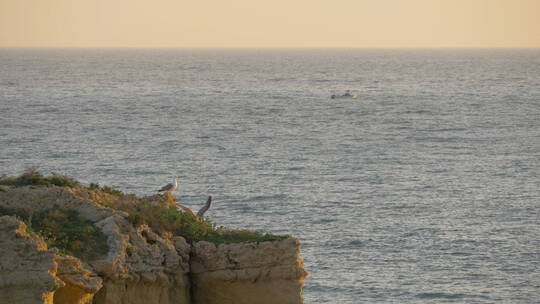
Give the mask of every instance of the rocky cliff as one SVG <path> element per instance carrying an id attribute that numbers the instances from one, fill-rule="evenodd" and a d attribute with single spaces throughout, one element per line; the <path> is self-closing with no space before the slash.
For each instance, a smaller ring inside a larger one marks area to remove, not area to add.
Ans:
<path id="1" fill-rule="evenodd" d="M 303 262 L 299 256 L 300 252 L 299 241 L 293 237 L 282 241 L 274 242 L 235 244 L 226 244 L 218 246 L 208 242 L 199 242 L 193 245 L 191 267 L 193 290 L 193 298 L 195 303 L 206 304 L 222 304 L 226 303 L 245 304 L 257 303 L 262 304 L 280 303 L 285 304 L 298 304 L 303 302 L 301 291 L 303 285 L 303 281 L 307 274 L 303 267 Z"/>
<path id="2" fill-rule="evenodd" d="M 0 190 L 0 206 L 3 214 L 14 213 L 34 214 L 46 210 L 76 210 L 80 217 L 93 223 L 106 237 L 109 252 L 83 260 L 48 247 L 40 236 L 29 229 L 21 219 L 13 216 L 0 216 L 0 303 L 70 303 L 158 304 L 209 303 L 303 303 L 302 294 L 303 281 L 306 275 L 300 255 L 300 245 L 298 239 L 290 238 L 275 241 L 226 244 L 216 244 L 204 241 L 187 242 L 182 236 L 153 229 L 145 224 L 134 224 L 126 212 L 107 207 L 103 202 L 115 200 L 114 196 L 85 188 L 41 187 L 27 187 L 5 187 Z M 138 199 L 131 195 L 130 204 L 141 203 Z"/>

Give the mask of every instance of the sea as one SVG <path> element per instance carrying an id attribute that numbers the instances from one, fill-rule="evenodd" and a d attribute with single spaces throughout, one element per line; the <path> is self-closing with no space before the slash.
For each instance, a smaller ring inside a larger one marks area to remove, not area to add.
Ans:
<path id="1" fill-rule="evenodd" d="M 150 195 L 178 175 L 180 184 L 176 194 L 184 205 L 198 211 L 210 194 L 215 200 L 206 215 L 217 225 L 299 237 L 308 276 L 303 290 L 306 303 L 540 303 L 540 49 L 176 49 L 0 48 L 0 174 L 17 175 L 30 168 L 72 176 L 86 184 L 95 182 L 139 195 Z M 348 90 L 357 94 L 357 98 L 329 98 Z"/>

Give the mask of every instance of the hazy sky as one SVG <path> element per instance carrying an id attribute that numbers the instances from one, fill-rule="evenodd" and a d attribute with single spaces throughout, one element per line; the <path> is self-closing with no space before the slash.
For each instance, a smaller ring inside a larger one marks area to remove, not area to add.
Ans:
<path id="1" fill-rule="evenodd" d="M 540 0 L 0 0 L 0 46 L 163 47 L 536 47 L 540 47 Z"/>

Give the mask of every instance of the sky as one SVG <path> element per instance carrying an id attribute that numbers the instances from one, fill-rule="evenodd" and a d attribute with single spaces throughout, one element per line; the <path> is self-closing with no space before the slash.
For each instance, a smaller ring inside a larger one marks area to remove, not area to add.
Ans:
<path id="1" fill-rule="evenodd" d="M 340 47 L 363 48 L 421 48 L 444 47 L 499 48 L 540 48 L 540 0 L 0 0 L 0 46 L 73 47 L 228 48 L 267 48 Z"/>

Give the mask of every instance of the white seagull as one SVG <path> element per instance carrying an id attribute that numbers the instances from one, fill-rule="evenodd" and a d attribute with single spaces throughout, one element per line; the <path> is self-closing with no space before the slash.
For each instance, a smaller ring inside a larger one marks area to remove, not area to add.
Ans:
<path id="1" fill-rule="evenodd" d="M 170 183 L 164 186 L 160 189 L 159 188 L 158 192 L 162 192 L 163 191 L 172 193 L 173 192 L 177 189 L 178 185 L 178 182 L 176 177 L 175 177 L 172 183 Z"/>

